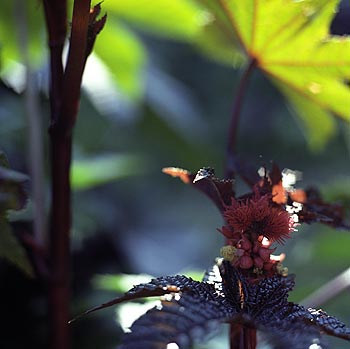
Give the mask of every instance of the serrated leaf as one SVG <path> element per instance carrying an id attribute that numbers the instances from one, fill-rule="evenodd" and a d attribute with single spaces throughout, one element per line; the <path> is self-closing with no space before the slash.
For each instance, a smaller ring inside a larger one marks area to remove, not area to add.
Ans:
<path id="1" fill-rule="evenodd" d="M 111 306 L 117 304 L 130 300 L 135 300 L 147 297 L 161 296 L 170 293 L 187 291 L 197 296 L 206 295 L 210 298 L 215 298 L 213 285 L 204 284 L 182 275 L 177 275 L 175 276 L 166 276 L 153 279 L 149 282 L 132 287 L 129 291 L 125 292 L 123 296 L 115 298 L 107 302 L 86 311 L 82 314 L 70 321 L 73 321 L 82 316 Z"/>
<path id="2" fill-rule="evenodd" d="M 142 160 L 137 156 L 125 155 L 107 154 L 87 159 L 74 160 L 71 169 L 71 184 L 73 189 L 78 190 L 88 189 L 93 187 L 111 182 L 123 178 L 130 176 L 143 174 L 146 170 L 146 166 Z"/>
<path id="3" fill-rule="evenodd" d="M 193 341 L 201 340 L 216 328 L 219 322 L 225 322 L 238 325 L 238 329 L 246 326 L 251 329 L 261 329 L 274 348 L 278 349 L 290 346 L 297 349 L 307 349 L 313 344 L 319 344 L 325 348 L 321 334 L 325 332 L 330 335 L 345 339 L 350 341 L 350 330 L 340 321 L 320 310 L 308 309 L 288 301 L 288 294 L 294 286 L 294 277 L 285 277 L 280 275 L 264 278 L 256 283 L 252 283 L 243 275 L 239 269 L 233 267 L 229 262 L 219 259 L 215 267 L 208 270 L 202 282 L 198 282 L 184 276 L 169 276 L 153 279 L 148 283 L 135 286 L 122 296 L 86 312 L 82 315 L 129 300 L 133 300 L 143 297 L 164 296 L 160 305 L 150 310 L 136 321 L 130 328 L 131 332 L 125 334 L 120 348 L 129 349 L 142 347 L 152 349 L 167 349 L 169 343 L 174 343 L 180 348 L 189 348 Z"/>
<path id="4" fill-rule="evenodd" d="M 121 344 L 120 349 L 127 349 L 146 348 L 148 349 L 169 348 L 168 343 L 176 343 L 178 348 L 191 348 L 193 342 L 197 342 L 202 341 L 216 330 L 220 322 L 222 322 L 232 314 L 220 302 L 209 300 L 199 297 L 185 294 L 180 296 L 178 300 L 174 298 L 167 301 L 162 301 L 161 306 L 157 306 L 135 321 L 131 328 L 131 333 L 126 333 Z"/>
<path id="5" fill-rule="evenodd" d="M 350 38 L 329 35 L 329 26 L 337 10 L 338 0 L 311 0 L 307 1 L 277 0 L 250 0 L 246 1 L 232 0 L 221 0 L 214 2 L 207 0 L 198 0 L 209 8 L 215 17 L 217 26 L 221 28 L 222 35 L 231 37 L 235 36 L 242 51 L 248 60 L 254 60 L 257 66 L 281 91 L 300 117 L 310 140 L 311 149 L 320 149 L 334 133 L 332 113 L 345 120 L 350 122 L 350 90 L 346 82 L 350 77 Z"/>
<path id="6" fill-rule="evenodd" d="M 30 263 L 28 259 L 25 251 L 13 234 L 11 227 L 5 220 L 5 219 L 0 217 L 0 257 L 3 258 L 17 266 L 20 269 L 27 275 L 31 277 L 33 276 L 33 271 Z"/>

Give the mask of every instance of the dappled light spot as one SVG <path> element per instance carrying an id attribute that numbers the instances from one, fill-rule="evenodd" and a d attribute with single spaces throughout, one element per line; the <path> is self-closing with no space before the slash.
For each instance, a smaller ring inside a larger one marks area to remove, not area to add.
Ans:
<path id="1" fill-rule="evenodd" d="M 310 349 L 322 349 L 322 348 L 319 344 L 315 343 L 314 343 L 310 345 L 309 348 Z"/>
<path id="2" fill-rule="evenodd" d="M 311 82 L 308 87 L 309 91 L 314 94 L 318 94 L 320 93 L 322 89 L 321 85 L 315 82 Z"/>

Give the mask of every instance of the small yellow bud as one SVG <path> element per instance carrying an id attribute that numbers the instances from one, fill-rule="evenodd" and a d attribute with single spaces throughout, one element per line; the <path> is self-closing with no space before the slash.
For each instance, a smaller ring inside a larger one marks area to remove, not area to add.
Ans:
<path id="1" fill-rule="evenodd" d="M 252 272 L 258 276 L 262 275 L 263 273 L 262 269 L 260 268 L 255 267 L 253 270 L 254 271 Z"/>
<path id="2" fill-rule="evenodd" d="M 277 273 L 284 277 L 288 276 L 288 268 L 283 266 L 283 264 L 281 263 L 277 263 L 276 268 Z"/>
<path id="3" fill-rule="evenodd" d="M 225 245 L 227 246 L 223 246 L 220 250 L 220 253 L 222 257 L 226 260 L 231 262 L 237 258 L 237 250 L 235 247 L 230 245 Z"/>

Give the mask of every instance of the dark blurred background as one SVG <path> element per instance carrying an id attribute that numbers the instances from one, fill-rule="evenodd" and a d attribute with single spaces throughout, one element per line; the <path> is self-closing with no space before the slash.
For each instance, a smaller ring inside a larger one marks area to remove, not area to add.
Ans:
<path id="1" fill-rule="evenodd" d="M 163 167 L 176 166 L 195 171 L 204 166 L 214 167 L 218 177 L 223 176 L 224 158 L 231 107 L 241 71 L 204 56 L 181 29 L 162 33 L 145 21 L 119 17 L 109 8 L 109 24 L 116 30 L 101 33 L 100 45 L 109 52 L 91 58 L 86 72 L 79 116 L 74 135 L 73 200 L 74 204 L 72 238 L 73 267 L 72 272 L 73 291 L 72 314 L 78 313 L 117 295 L 112 285 L 98 275 L 127 273 L 158 275 L 180 273 L 186 271 L 202 271 L 212 263 L 225 239 L 215 230 L 223 224 L 220 214 L 208 199 L 192 188 L 161 173 Z M 337 134 L 319 152 L 311 151 L 302 129 L 280 94 L 257 70 L 250 81 L 239 126 L 238 153 L 257 168 L 275 161 L 280 167 L 301 171 L 303 175 L 299 187 L 318 186 L 327 199 L 350 203 L 350 132 L 341 123 Z M 3 28 L 17 28 L 24 21 L 37 37 L 31 41 L 30 34 L 17 48 L 18 62 L 13 61 L 11 44 L 15 46 L 21 31 L 4 32 L 0 39 L 3 49 L 0 94 L 0 147 L 8 156 L 12 169 L 30 174 L 34 156 L 28 154 L 28 143 L 33 142 L 28 123 L 33 123 L 25 86 L 27 77 L 34 87 L 35 103 L 41 113 L 35 122 L 41 124 L 42 132 L 37 140 L 45 147 L 43 156 L 45 211 L 49 200 L 49 179 L 47 145 L 48 110 L 47 89 L 47 65 L 45 43 L 45 28 L 40 17 L 40 4 L 34 1 L 19 15 L 9 3 L 5 5 L 1 16 Z M 292 299 L 299 302 L 350 266 L 350 236 L 348 232 L 336 231 L 321 225 L 301 226 L 279 251 L 287 253 L 285 264 L 298 277 Z M 27 277 L 24 273 L 4 260 L 0 260 L 0 291 L 4 322 L 0 330 L 0 348 L 44 348 L 46 344 L 47 307 L 45 286 L 37 279 Z M 122 331 L 115 319 L 115 308 L 82 319 L 72 325 L 74 348 L 110 349 L 115 347 Z M 349 289 L 321 306 L 328 312 L 346 322 L 350 322 Z M 332 24 L 334 34 L 350 33 L 350 10 L 345 1 Z M 32 229 L 33 206 L 30 202 L 24 211 L 11 216 L 15 231 Z M 236 184 L 238 193 L 243 194 L 247 188 L 239 179 Z M 345 349 L 350 344 L 333 342 Z M 32 74 L 25 74 L 26 63 Z"/>

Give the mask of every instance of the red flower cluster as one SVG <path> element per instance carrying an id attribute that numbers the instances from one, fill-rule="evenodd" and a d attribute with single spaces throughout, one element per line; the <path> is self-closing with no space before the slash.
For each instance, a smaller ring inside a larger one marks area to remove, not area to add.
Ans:
<path id="1" fill-rule="evenodd" d="M 220 231 L 227 239 L 229 245 L 223 248 L 222 253 L 226 259 L 230 260 L 233 265 L 242 269 L 251 271 L 256 275 L 261 275 L 265 276 L 282 271 L 280 263 L 284 256 L 273 256 L 271 255 L 274 250 L 269 246 L 274 242 L 283 243 L 286 238 L 288 238 L 296 225 L 291 215 L 280 205 L 275 204 L 269 195 L 261 195 L 257 193 L 250 198 L 240 199 L 236 199 L 232 198 L 231 204 L 226 206 L 223 214 L 227 223 Z"/>

